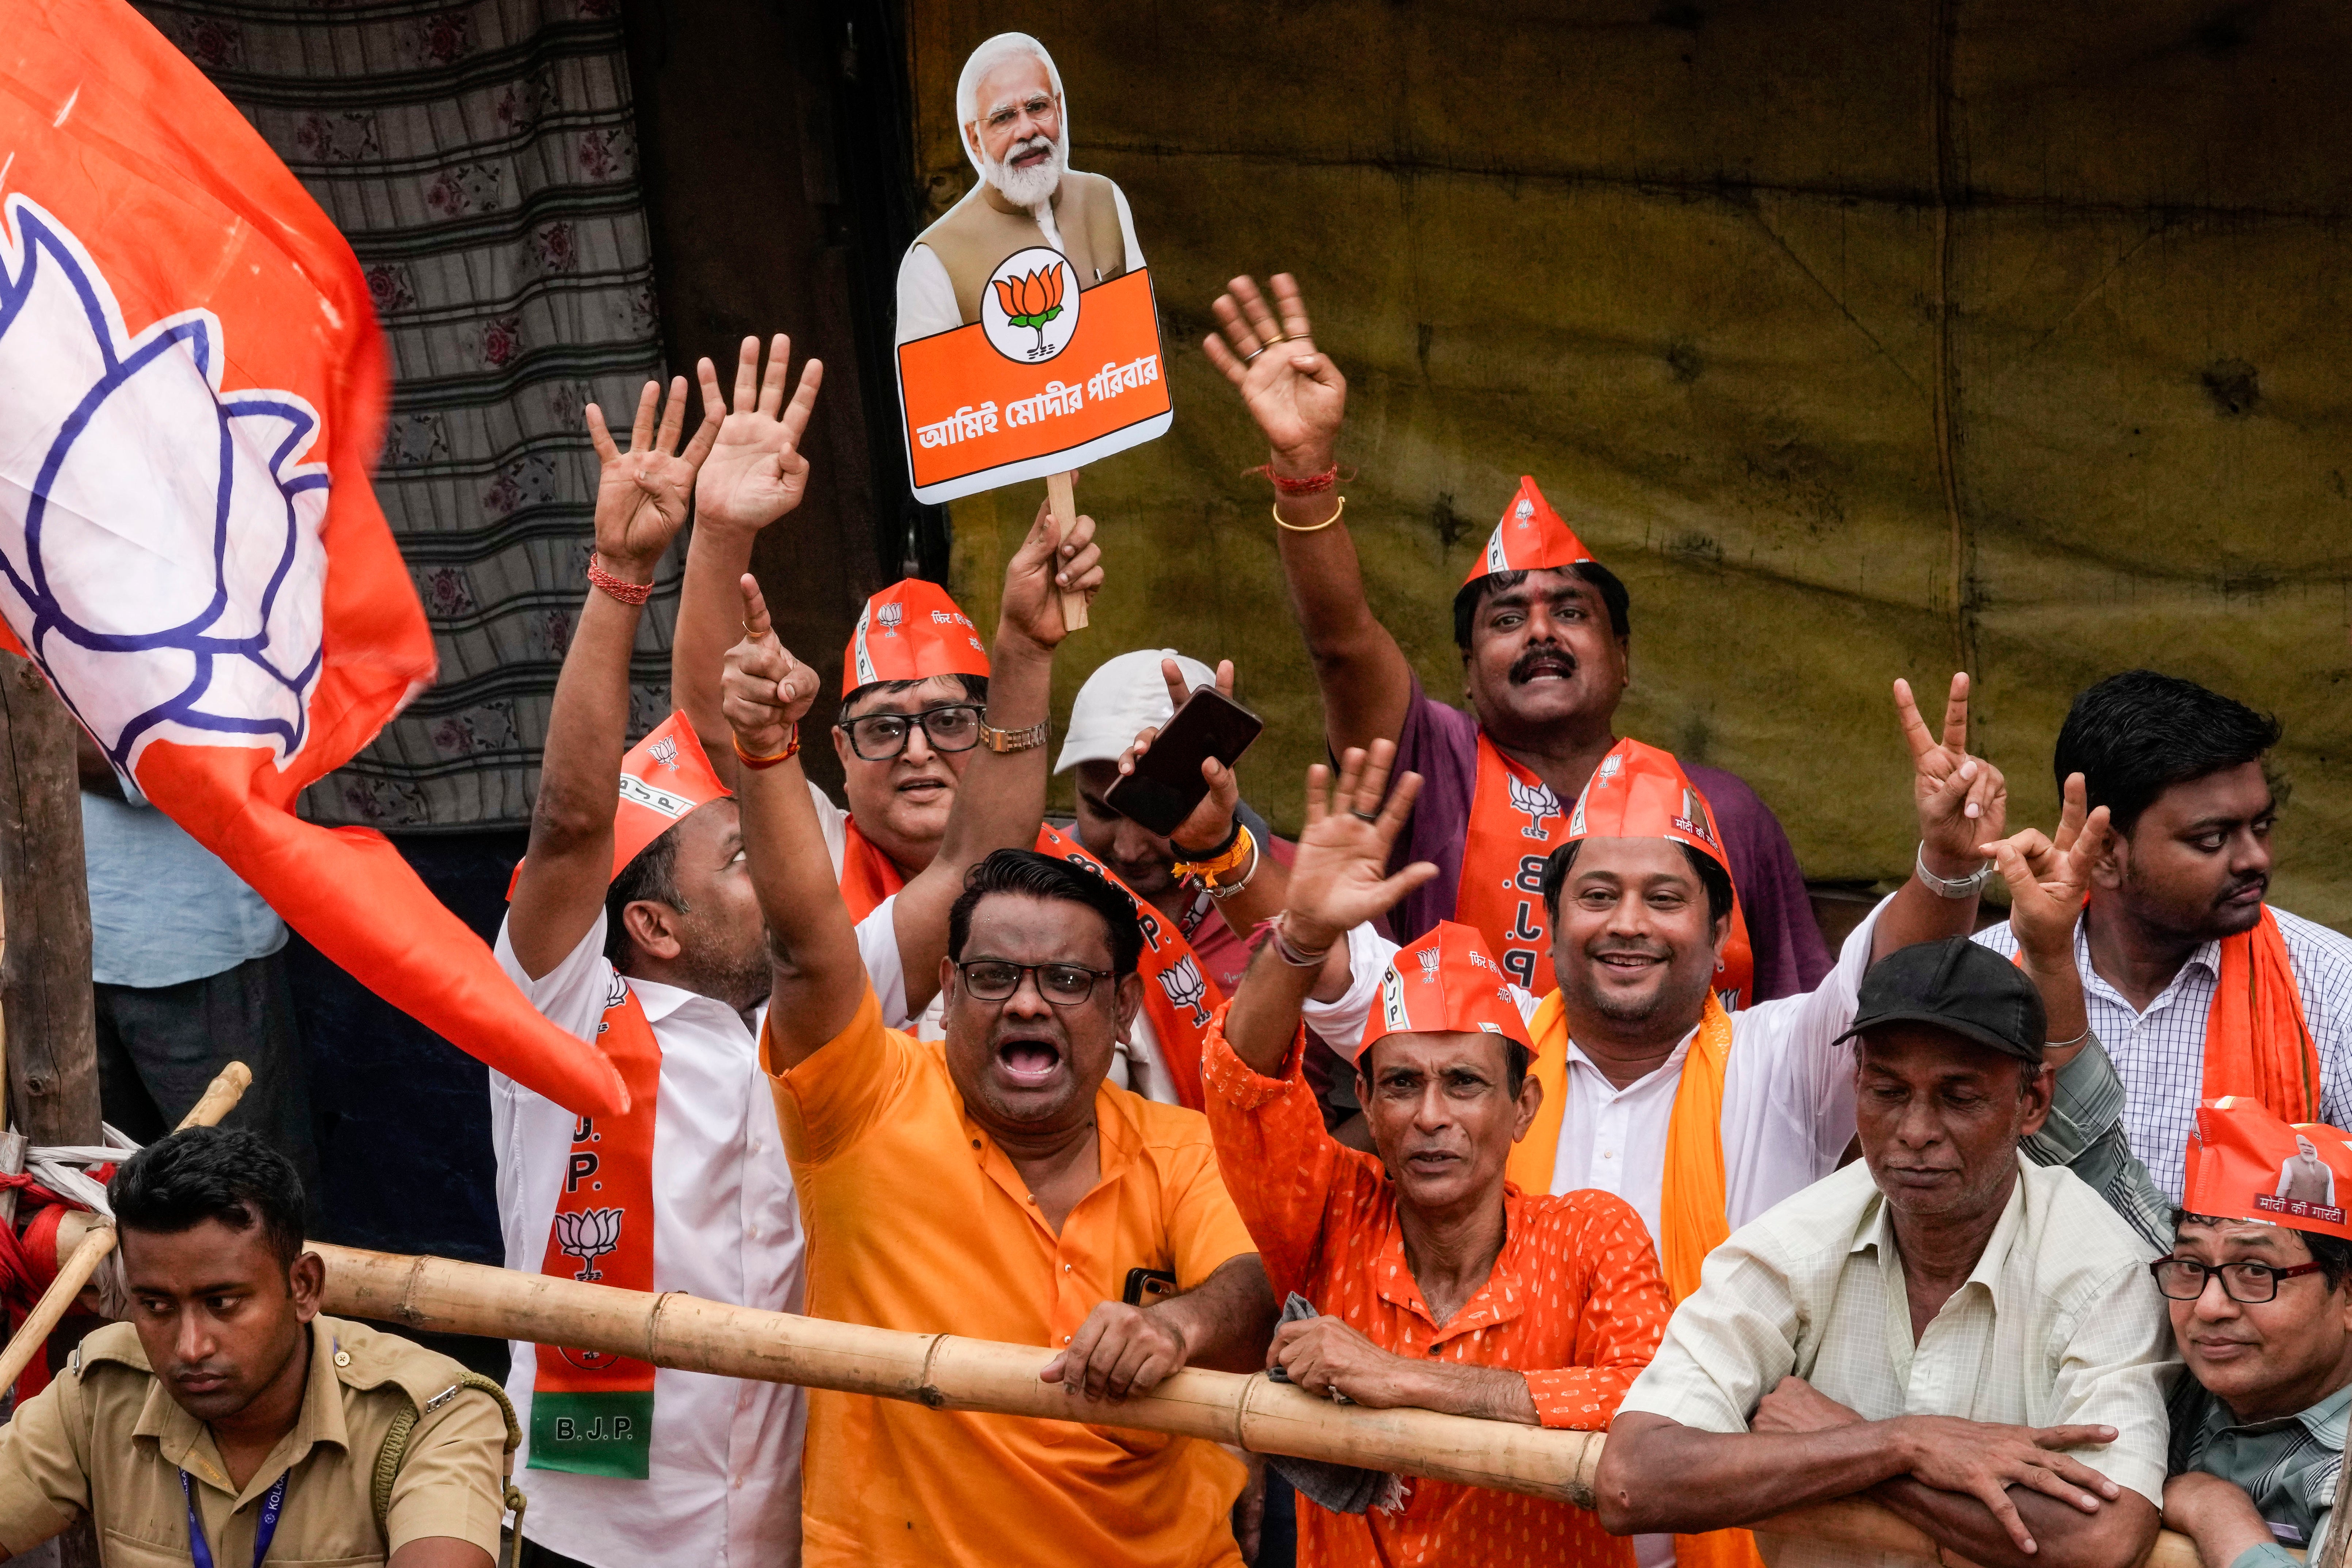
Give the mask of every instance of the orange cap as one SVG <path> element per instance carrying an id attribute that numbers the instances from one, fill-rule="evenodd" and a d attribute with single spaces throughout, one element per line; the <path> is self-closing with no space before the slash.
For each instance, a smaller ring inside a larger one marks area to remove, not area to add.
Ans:
<path id="1" fill-rule="evenodd" d="M 2252 1097 L 2236 1096 L 2213 1100 L 2200 1108 L 2186 1154 L 2185 1210 L 2191 1214 L 2273 1225 L 2352 1239 L 2347 1211 L 2352 1205 L 2352 1137 L 2331 1125 L 2286 1123 Z"/>
<path id="2" fill-rule="evenodd" d="M 1501 572 L 1563 568 L 1594 561 L 1594 557 L 1545 500 L 1532 477 L 1523 477 L 1517 492 L 1507 507 L 1484 552 L 1464 580 L 1465 587 L 1485 576 Z"/>
<path id="3" fill-rule="evenodd" d="M 1507 976 L 1496 962 L 1481 950 L 1477 932 L 1468 926 L 1443 921 L 1416 943 L 1397 952 L 1381 975 L 1379 1005 L 1368 1019 L 1357 1052 L 1357 1060 L 1376 1040 L 1396 1033 L 1493 1033 L 1534 1049 Z"/>
<path id="4" fill-rule="evenodd" d="M 625 754 L 619 782 L 619 798 L 614 823 L 614 879 L 646 847 L 698 806 L 731 795 L 712 767 L 694 729 L 681 711 L 676 711 Z"/>
<path id="5" fill-rule="evenodd" d="M 1731 869 L 1709 806 L 1671 753 L 1630 739 L 1621 740 L 1602 759 L 1576 802 L 1568 825 L 1566 842 L 1588 837 L 1661 837 L 1697 849 L 1717 860 L 1728 874 Z"/>
<path id="6" fill-rule="evenodd" d="M 845 694 L 875 682 L 920 679 L 941 675 L 989 676 L 988 655 L 972 622 L 938 584 L 906 578 L 867 599 L 845 653 L 842 681 Z"/>

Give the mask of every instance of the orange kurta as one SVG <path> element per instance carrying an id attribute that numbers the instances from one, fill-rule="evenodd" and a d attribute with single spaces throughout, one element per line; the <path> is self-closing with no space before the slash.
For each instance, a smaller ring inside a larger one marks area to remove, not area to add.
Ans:
<path id="1" fill-rule="evenodd" d="M 1645 1227 L 1622 1199 L 1595 1191 L 1532 1196 L 1506 1185 L 1507 1240 L 1485 1287 L 1444 1325 L 1435 1323 L 1406 1265 L 1392 1185 L 1377 1157 L 1349 1150 L 1329 1138 L 1293 1046 L 1283 1079 L 1262 1078 L 1242 1063 L 1223 1038 L 1222 1011 L 1214 1021 L 1203 1063 L 1208 1110 L 1219 1157 L 1279 1299 L 1294 1289 L 1391 1352 L 1522 1371 L 1545 1427 L 1603 1430 L 1658 1345 L 1670 1308 Z M 1631 1543 L 1602 1532 L 1593 1513 L 1560 1502 L 1428 1479 L 1412 1479 L 1402 1511 L 1339 1515 L 1299 1500 L 1301 1568 L 1444 1564 L 1449 1568 L 1541 1564 L 1632 1568 Z"/>
<path id="2" fill-rule="evenodd" d="M 1200 1113 L 1151 1102 L 1107 1083 L 1097 1096 L 1100 1178 L 1055 1235 L 1007 1157 L 965 1111 L 940 1046 L 884 1027 L 871 992 L 848 1028 L 795 1068 L 780 1073 L 761 1043 L 807 1230 L 807 1310 L 811 1315 L 903 1330 L 1059 1347 L 1100 1301 L 1120 1300 L 1130 1268 L 1167 1269 L 1187 1291 L 1254 1244 L 1221 1180 L 1207 1123 Z M 804 1457 L 803 1562 L 810 1568 L 1051 1560 L 1180 1568 L 1240 1563 L 1227 1516 L 1244 1479 L 1241 1465 L 1212 1443 L 1120 1428 L 958 1412 L 812 1388 Z"/>

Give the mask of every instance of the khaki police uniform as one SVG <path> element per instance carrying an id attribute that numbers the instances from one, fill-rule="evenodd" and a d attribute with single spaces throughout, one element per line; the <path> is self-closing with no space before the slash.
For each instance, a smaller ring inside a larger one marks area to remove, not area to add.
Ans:
<path id="1" fill-rule="evenodd" d="M 185 1470 L 213 1562 L 223 1568 L 251 1564 L 262 1500 L 280 1475 L 291 1471 L 281 1516 L 267 1559 L 272 1566 L 381 1564 L 404 1542 L 431 1536 L 457 1537 L 498 1555 L 502 1519 L 503 1414 L 489 1394 L 460 1384 L 461 1364 L 403 1339 L 322 1315 L 312 1320 L 310 1374 L 298 1420 L 241 1489 L 233 1488 L 208 1428 L 179 1405 L 152 1373 L 132 1325 L 112 1324 L 87 1337 L 70 1366 L 0 1429 L 0 1542 L 13 1556 L 94 1512 L 102 1556 L 110 1568 L 192 1563 L 187 1506 L 179 1477 Z M 379 1531 L 371 1497 L 375 1468 L 396 1415 L 419 1412 Z"/>

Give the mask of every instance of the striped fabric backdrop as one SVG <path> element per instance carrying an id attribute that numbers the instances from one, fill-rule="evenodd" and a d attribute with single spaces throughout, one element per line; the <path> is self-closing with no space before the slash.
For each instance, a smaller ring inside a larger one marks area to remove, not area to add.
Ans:
<path id="1" fill-rule="evenodd" d="M 395 385 L 377 490 L 436 635 L 440 678 L 369 748 L 303 796 L 311 820 L 401 830 L 509 826 L 525 822 L 556 677 L 583 590 L 596 469 L 581 411 L 596 401 L 625 427 L 640 385 L 661 369 L 657 313 L 617 0 L 181 0 L 139 5 L 251 121 L 348 237 L 366 273 L 388 342 Z M 633 734 L 664 716 L 678 566 L 673 554 L 642 626 L 633 673 Z"/>

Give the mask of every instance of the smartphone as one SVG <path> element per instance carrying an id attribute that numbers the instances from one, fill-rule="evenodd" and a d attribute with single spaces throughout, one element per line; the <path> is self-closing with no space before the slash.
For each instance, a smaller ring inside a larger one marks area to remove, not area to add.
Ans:
<path id="1" fill-rule="evenodd" d="M 1213 756 L 1230 768 L 1261 732 L 1263 721 L 1212 687 L 1197 688 L 1160 730 L 1131 773 L 1120 777 L 1105 795 L 1108 805 L 1154 834 L 1169 837 L 1200 804 L 1210 788 L 1202 775 L 1202 761 Z"/>

